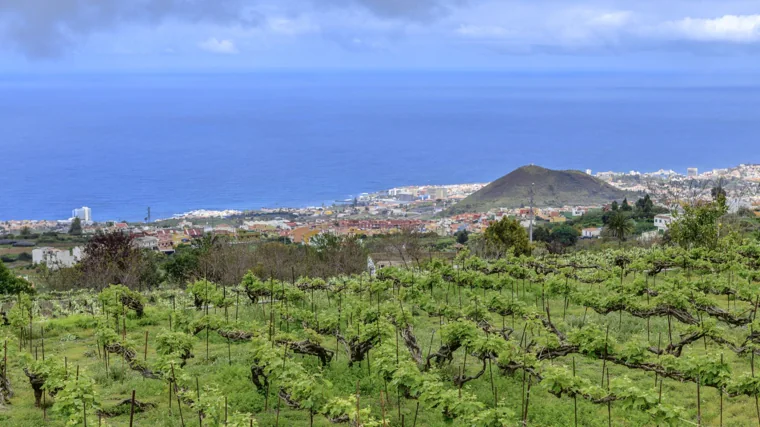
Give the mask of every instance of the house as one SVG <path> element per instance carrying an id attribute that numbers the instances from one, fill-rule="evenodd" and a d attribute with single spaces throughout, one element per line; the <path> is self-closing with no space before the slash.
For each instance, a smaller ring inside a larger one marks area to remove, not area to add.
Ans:
<path id="1" fill-rule="evenodd" d="M 157 246 L 158 250 L 159 251 L 165 254 L 171 254 L 175 252 L 175 249 L 173 243 L 171 239 L 160 239 Z"/>
<path id="2" fill-rule="evenodd" d="M 555 216 L 551 216 L 550 219 L 550 223 L 563 223 L 567 221 L 567 219 L 565 216 L 561 215 L 557 215 Z"/>
<path id="3" fill-rule="evenodd" d="M 144 236 L 135 238 L 133 242 L 136 247 L 140 249 L 157 250 L 159 245 L 159 238 L 152 236 Z"/>
<path id="4" fill-rule="evenodd" d="M 309 240 L 323 231 L 320 229 L 313 229 L 309 227 L 301 227 L 293 230 L 293 243 L 300 243 L 309 244 Z"/>
<path id="5" fill-rule="evenodd" d="M 33 264 L 44 264 L 50 269 L 54 270 L 63 267 L 71 267 L 76 264 L 82 259 L 83 251 L 81 247 L 75 247 L 70 250 L 62 250 L 50 247 L 44 247 L 40 248 L 37 248 L 32 251 L 32 260 Z"/>
<path id="6" fill-rule="evenodd" d="M 654 217 L 654 224 L 657 229 L 662 232 L 666 231 L 674 220 L 673 216 L 668 214 L 659 214 Z"/>
<path id="7" fill-rule="evenodd" d="M 581 216 L 587 213 L 588 209 L 587 208 L 579 207 L 574 207 L 571 212 L 572 216 L 576 217 L 577 216 Z"/>
<path id="8" fill-rule="evenodd" d="M 235 228 L 230 225 L 226 224 L 219 224 L 213 228 L 213 232 L 216 234 L 228 234 L 230 235 L 235 234 L 236 231 Z"/>
<path id="9" fill-rule="evenodd" d="M 582 229 L 581 237 L 587 239 L 595 238 L 599 238 L 600 237 L 602 232 L 602 228 L 600 227 L 589 227 L 591 228 L 586 228 Z"/>
<path id="10" fill-rule="evenodd" d="M 185 235 L 192 239 L 193 238 L 200 238 L 204 236 L 204 230 L 201 228 L 188 228 L 184 230 Z"/>

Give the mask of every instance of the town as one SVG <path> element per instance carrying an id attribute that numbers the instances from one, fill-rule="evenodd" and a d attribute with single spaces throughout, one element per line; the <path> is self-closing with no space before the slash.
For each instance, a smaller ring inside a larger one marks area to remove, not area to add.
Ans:
<path id="1" fill-rule="evenodd" d="M 85 207 L 73 209 L 71 217 L 64 220 L 9 220 L 0 222 L 0 254 L 6 262 L 25 261 L 49 266 L 72 266 L 82 258 L 82 240 L 97 233 L 118 231 L 129 233 L 140 248 L 167 254 L 175 253 L 175 249 L 207 234 L 226 236 L 237 242 L 276 241 L 297 244 L 309 244 L 317 236 L 327 233 L 339 236 L 354 236 L 367 237 L 392 234 L 406 229 L 443 237 L 456 237 L 461 243 L 470 234 L 482 234 L 493 222 L 505 217 L 517 219 L 524 228 L 534 228 L 536 235 L 564 224 L 571 225 L 580 240 L 603 238 L 604 226 L 603 213 L 617 208 L 618 202 L 592 205 L 532 206 L 528 198 L 519 207 L 490 209 L 483 212 L 468 212 L 446 215 L 448 209 L 489 184 L 483 183 L 434 186 L 409 186 L 362 194 L 357 197 L 327 206 L 268 209 L 249 211 L 227 210 L 223 211 L 199 210 L 152 222 L 95 221 L 92 209 Z M 621 190 L 643 197 L 647 195 L 659 209 L 643 224 L 637 224 L 636 239 L 648 242 L 663 235 L 677 213 L 679 200 L 709 198 L 711 189 L 720 186 L 726 190 L 730 213 L 743 209 L 760 216 L 760 165 L 741 165 L 734 168 L 711 170 L 700 174 L 696 168 L 689 168 L 684 175 L 668 169 L 646 174 L 632 171 L 626 173 L 598 172 L 594 176 Z M 47 238 L 61 233 L 73 235 L 72 240 L 63 242 Z M 637 201 L 632 198 L 618 203 L 632 204 Z"/>

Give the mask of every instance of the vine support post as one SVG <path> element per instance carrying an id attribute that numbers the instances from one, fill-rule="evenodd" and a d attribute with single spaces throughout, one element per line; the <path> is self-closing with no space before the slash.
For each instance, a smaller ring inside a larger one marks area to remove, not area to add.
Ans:
<path id="1" fill-rule="evenodd" d="M 611 400 L 607 402 L 608 416 L 608 427 L 612 427 L 611 416 Z M 609 369 L 607 369 L 607 388 L 608 394 L 610 391 L 610 382 Z"/>
<path id="2" fill-rule="evenodd" d="M 144 350 L 144 361 L 147 361 L 147 357 L 148 339 L 148 335 L 149 333 L 146 329 L 145 333 Z"/>
<path id="3" fill-rule="evenodd" d="M 199 383 L 199 379 L 196 375 L 196 384 L 197 398 L 200 402 L 200 392 Z M 198 412 L 199 426 L 202 427 L 202 414 L 201 410 L 198 410 Z"/>
<path id="4" fill-rule="evenodd" d="M 527 426 L 528 413 L 529 407 L 529 403 L 530 393 L 532 381 L 532 375 L 528 380 L 527 392 L 526 395 L 524 413 L 522 423 L 523 426 Z"/>
<path id="5" fill-rule="evenodd" d="M 751 374 L 754 379 L 755 375 L 755 365 L 754 361 L 755 357 L 755 351 L 756 350 L 752 349 L 751 356 Z M 758 419 L 758 423 L 760 423 L 760 405 L 758 401 L 758 397 L 756 393 L 754 397 L 755 403 L 756 412 Z"/>
<path id="6" fill-rule="evenodd" d="M 577 400 L 577 395 L 573 394 L 574 408 L 574 423 L 575 427 L 579 426 L 578 425 L 578 421 Z M 573 355 L 572 360 L 572 367 L 573 377 L 577 376 L 576 375 L 576 369 L 575 358 Z M 602 377 L 602 382 L 604 381 L 604 377 Z"/>
<path id="7" fill-rule="evenodd" d="M 719 387 L 719 391 L 720 407 L 719 405 L 720 415 L 719 422 L 720 422 L 719 426 L 722 427 L 723 425 L 723 398 L 722 387 Z M 724 358 L 723 354 L 721 354 L 721 366 L 723 363 L 723 358 Z"/>
<path id="8" fill-rule="evenodd" d="M 177 399 L 179 412 L 181 421 L 181 426 L 183 427 L 185 426 L 184 421 L 183 415 L 181 407 L 181 400 L 179 394 L 178 390 L 175 394 Z M 173 362 L 171 365 L 172 378 L 170 384 L 170 388 L 174 383 L 176 386 L 176 375 L 175 377 Z"/>
<path id="9" fill-rule="evenodd" d="M 602 369 L 602 376 L 601 381 L 602 387 L 604 384 L 604 380 L 606 365 L 606 363 L 608 355 L 608 342 L 609 328 L 609 324 L 608 324 L 606 329 L 605 342 L 604 357 Z M 573 367 L 574 365 L 574 357 L 573 359 Z M 575 372 L 575 367 L 574 370 Z"/>
<path id="10" fill-rule="evenodd" d="M 697 426 L 701 426 L 702 419 L 701 412 L 701 400 L 700 385 L 701 379 L 699 374 L 697 374 Z"/>
<path id="11" fill-rule="evenodd" d="M 130 416 L 129 427 L 133 427 L 134 410 L 135 404 L 135 391 L 133 388 L 131 398 Z"/>

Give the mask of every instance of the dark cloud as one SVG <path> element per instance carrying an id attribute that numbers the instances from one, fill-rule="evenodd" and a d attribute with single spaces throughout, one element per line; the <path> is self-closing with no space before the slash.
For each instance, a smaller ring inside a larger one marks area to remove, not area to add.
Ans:
<path id="1" fill-rule="evenodd" d="M 383 17 L 404 19 L 423 20 L 428 20 L 442 16 L 448 13 L 451 8 L 468 2 L 470 0 L 324 0 L 325 2 L 340 5 L 350 5 L 354 4 L 362 6 L 379 16 Z"/>
<path id="2" fill-rule="evenodd" d="M 29 57 L 51 57 L 59 55 L 83 37 L 93 32 L 110 30 L 118 26 L 127 24 L 156 25 L 169 19 L 190 22 L 200 22 L 249 26 L 256 25 L 261 18 L 254 10 L 255 2 L 243 0 L 0 0 L 0 34 L 6 46 L 10 45 L 19 50 Z"/>
<path id="3" fill-rule="evenodd" d="M 20 51 L 29 58 L 45 58 L 59 56 L 92 33 L 112 31 L 120 26 L 129 25 L 154 26 L 168 20 L 190 23 L 208 23 L 249 26 L 257 25 L 263 18 L 255 9 L 263 4 L 282 11 L 288 10 L 297 12 L 302 6 L 347 8 L 360 7 L 381 18 L 405 20 L 428 21 L 445 14 L 453 7 L 470 0 L 278 0 L 273 2 L 269 0 L 0 0 L 0 49 L 9 47 Z"/>

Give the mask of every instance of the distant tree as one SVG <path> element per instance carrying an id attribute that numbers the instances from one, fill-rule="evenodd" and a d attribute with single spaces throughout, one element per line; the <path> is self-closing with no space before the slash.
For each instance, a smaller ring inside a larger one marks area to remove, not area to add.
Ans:
<path id="1" fill-rule="evenodd" d="M 412 227 L 404 227 L 398 232 L 382 238 L 381 246 L 385 252 L 392 254 L 397 254 L 406 267 L 408 267 L 408 262 L 413 261 L 419 265 L 420 259 L 424 255 L 422 241 L 422 234 Z"/>
<path id="2" fill-rule="evenodd" d="M 527 232 L 523 226 L 517 221 L 504 216 L 501 220 L 490 225 L 485 231 L 484 236 L 487 241 L 497 249 L 498 253 L 503 254 L 509 250 L 513 250 L 515 255 L 528 255 L 532 252 Z"/>
<path id="3" fill-rule="evenodd" d="M 456 238 L 457 243 L 462 244 L 462 245 L 466 244 L 469 239 L 469 233 L 465 230 L 460 230 L 462 231 L 458 231 L 454 234 Z"/>
<path id="4" fill-rule="evenodd" d="M 579 236 L 578 231 L 574 228 L 568 225 L 560 225 L 552 230 L 551 234 L 551 238 L 552 242 L 556 242 L 564 246 L 572 246 L 576 243 Z"/>
<path id="5" fill-rule="evenodd" d="M 611 205 L 611 210 L 613 211 L 617 211 L 619 207 L 617 201 L 613 201 Z"/>
<path id="6" fill-rule="evenodd" d="M 78 236 L 83 234 L 81 219 L 79 217 L 75 217 L 72 222 L 69 229 L 69 234 L 71 235 Z"/>
<path id="7" fill-rule="evenodd" d="M 725 193 L 719 186 L 714 193 L 715 200 L 708 203 L 703 202 L 684 206 L 682 214 L 678 215 L 676 221 L 671 223 L 668 230 L 672 241 L 685 248 L 702 247 L 713 249 L 718 247 L 721 229 L 720 219 L 725 215 L 728 209 L 726 204 Z"/>
<path id="8" fill-rule="evenodd" d="M 20 235 L 24 237 L 29 237 L 32 233 L 31 234 L 31 230 L 28 226 L 24 226 L 20 231 Z"/>
<path id="9" fill-rule="evenodd" d="M 0 261 L 0 294 L 18 294 L 22 292 L 27 293 L 34 293 L 34 288 L 29 282 L 22 278 L 17 277 L 6 267 L 2 261 Z"/>
<path id="10" fill-rule="evenodd" d="M 717 201 L 721 196 L 724 201 L 727 197 L 727 195 L 725 189 L 721 186 L 723 185 L 719 184 L 711 189 L 711 194 L 713 201 Z"/>
<path id="11" fill-rule="evenodd" d="M 649 217 L 653 214 L 654 206 L 653 202 L 647 193 L 643 198 L 638 199 L 635 205 L 636 212 L 637 216 L 642 217 Z"/>
<path id="12" fill-rule="evenodd" d="M 632 209 L 627 200 L 627 198 L 624 198 L 620 207 L 622 211 L 631 211 Z"/>
<path id="13" fill-rule="evenodd" d="M 144 252 L 135 246 L 133 236 L 119 232 L 98 233 L 88 242 L 84 249 L 84 255 L 78 267 L 82 274 L 82 280 L 85 286 L 101 289 L 111 284 L 121 284 L 133 289 L 156 286 L 161 281 L 157 263 L 149 251 Z"/>
<path id="14" fill-rule="evenodd" d="M 610 216 L 606 226 L 610 234 L 611 235 L 619 240 L 620 244 L 634 231 L 634 225 L 632 220 L 622 211 L 617 211 Z"/>
<path id="15" fill-rule="evenodd" d="M 547 243 L 551 241 L 551 233 L 547 227 L 542 226 L 534 227 L 533 234 L 534 241 L 547 242 Z"/>

